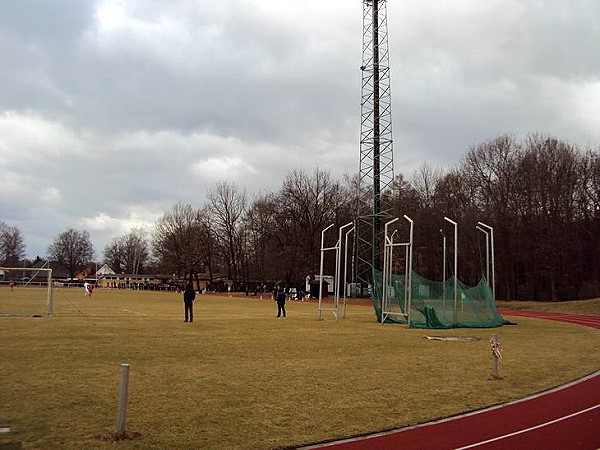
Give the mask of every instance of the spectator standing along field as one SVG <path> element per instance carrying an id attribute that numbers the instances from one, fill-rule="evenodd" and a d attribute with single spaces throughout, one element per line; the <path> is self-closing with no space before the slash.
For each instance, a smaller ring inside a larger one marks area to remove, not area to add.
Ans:
<path id="1" fill-rule="evenodd" d="M 276 300 L 278 308 L 278 312 L 277 317 L 278 319 L 283 313 L 283 317 L 286 317 L 285 305 L 286 299 L 286 293 L 284 288 L 282 288 L 278 291 L 276 291 Z"/>
<path id="2" fill-rule="evenodd" d="M 183 295 L 184 299 L 185 317 L 184 322 L 188 322 L 189 317 L 189 322 L 193 322 L 193 306 L 195 299 L 195 291 L 193 287 L 192 283 L 189 283 L 186 288 Z"/>

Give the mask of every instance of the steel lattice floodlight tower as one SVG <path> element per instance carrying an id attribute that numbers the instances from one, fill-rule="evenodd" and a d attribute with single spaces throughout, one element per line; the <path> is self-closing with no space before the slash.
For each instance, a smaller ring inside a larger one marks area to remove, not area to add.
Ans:
<path id="1" fill-rule="evenodd" d="M 386 0 L 363 0 L 362 81 L 359 186 L 360 203 L 356 230 L 357 254 L 356 279 L 361 285 L 361 291 L 365 295 L 365 288 L 373 284 L 373 270 L 381 270 L 383 257 L 382 245 L 383 239 L 383 225 L 390 217 L 390 207 L 382 203 L 382 196 L 391 190 L 394 178 L 393 161 L 390 81 Z"/>

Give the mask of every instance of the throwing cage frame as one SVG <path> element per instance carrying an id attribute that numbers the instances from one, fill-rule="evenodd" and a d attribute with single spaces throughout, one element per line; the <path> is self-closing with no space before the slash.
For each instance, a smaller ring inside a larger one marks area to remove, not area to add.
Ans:
<path id="1" fill-rule="evenodd" d="M 393 224 L 400 220 L 399 216 L 384 224 L 383 243 L 383 268 L 381 272 L 381 284 L 378 282 L 373 285 L 372 297 L 379 321 L 383 324 L 387 322 L 398 323 L 406 323 L 410 328 L 415 320 L 418 328 L 419 318 L 410 318 L 413 305 L 413 270 L 414 222 L 408 215 L 402 216 L 409 224 L 407 241 L 396 241 L 399 229 L 391 230 Z M 338 228 L 338 237 L 334 246 L 325 247 L 325 233 L 335 225 L 331 224 L 322 231 L 321 242 L 321 254 L 318 313 L 318 319 L 322 320 L 322 311 L 331 311 L 337 321 L 340 316 L 340 305 L 344 304 L 343 317 L 346 318 L 347 294 L 348 238 L 351 233 L 357 231 L 355 226 L 345 232 L 345 239 L 343 244 L 344 231 L 354 223 L 350 222 Z M 476 298 L 464 293 L 471 288 L 463 286 L 459 297 L 458 274 L 458 222 L 444 216 L 444 222 L 453 228 L 453 273 L 451 279 L 447 280 L 445 275 L 447 246 L 445 230 L 440 229 L 443 239 L 443 290 L 440 297 L 442 302 L 441 310 L 446 312 L 446 299 L 452 302 L 447 311 L 451 318 L 451 324 L 459 325 L 458 316 L 467 313 L 469 307 L 465 308 L 465 301 L 469 302 Z M 494 281 L 494 251 L 493 230 L 491 226 L 478 222 L 477 229 L 486 236 L 486 253 L 485 270 L 482 275 L 492 294 L 492 302 L 495 303 Z M 334 294 L 333 306 L 323 306 L 324 253 L 328 251 L 335 251 L 335 261 Z M 394 248 L 404 248 L 404 281 L 394 281 Z M 427 308 L 434 308 L 426 302 L 438 299 L 435 295 L 429 299 L 421 294 L 422 276 L 417 283 L 419 290 L 414 292 L 420 303 L 425 299 Z M 490 315 L 490 303 L 486 308 L 486 314 Z M 398 295 L 401 291 L 399 285 L 404 289 L 402 303 L 402 295 Z M 342 263 L 342 250 L 346 252 Z M 448 295 L 450 290 L 454 291 L 452 296 Z M 344 292 L 339 294 L 343 286 Z M 344 268 L 342 277 L 342 264 Z M 352 257 L 358 257 L 355 253 Z M 417 310 L 421 312 L 417 304 Z"/>
<path id="2" fill-rule="evenodd" d="M 325 247 L 325 233 L 335 225 L 333 223 L 322 231 L 321 242 L 320 274 L 319 285 L 318 320 L 322 320 L 322 311 L 331 311 L 337 321 L 339 317 L 340 295 L 341 255 L 343 230 L 353 225 L 352 221 L 338 228 L 338 239 L 335 245 L 331 247 Z M 322 299 L 323 285 L 324 255 L 326 251 L 335 251 L 335 260 L 334 291 L 334 298 L 333 307 L 324 307 Z M 345 243 L 344 274 L 343 316 L 345 317 L 346 313 L 346 276 L 348 236 L 354 229 L 354 227 L 346 233 Z"/>
<path id="3" fill-rule="evenodd" d="M 408 242 L 394 242 L 394 238 L 398 230 L 394 231 L 390 237 L 388 227 L 400 219 L 395 218 L 385 224 L 384 229 L 384 265 L 382 279 L 381 323 L 384 324 L 387 318 L 391 316 L 400 316 L 406 319 L 408 325 L 410 328 L 410 315 L 412 291 L 412 270 L 413 236 L 414 222 L 406 215 L 402 216 L 409 222 L 409 238 Z M 392 280 L 393 260 L 393 251 L 395 247 L 404 247 L 405 253 L 405 281 L 404 288 L 405 292 L 404 299 L 404 311 L 400 310 L 393 310 L 392 306 L 391 297 L 395 297 L 394 287 L 390 284 Z"/>

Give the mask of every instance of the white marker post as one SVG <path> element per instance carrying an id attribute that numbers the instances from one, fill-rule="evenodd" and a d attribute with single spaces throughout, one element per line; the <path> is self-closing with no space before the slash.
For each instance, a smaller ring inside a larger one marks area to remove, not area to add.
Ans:
<path id="1" fill-rule="evenodd" d="M 121 366 L 121 378 L 119 398 L 119 405 L 117 423 L 117 436 L 122 437 L 124 436 L 126 429 L 126 415 L 128 392 L 129 364 L 122 363 Z"/>

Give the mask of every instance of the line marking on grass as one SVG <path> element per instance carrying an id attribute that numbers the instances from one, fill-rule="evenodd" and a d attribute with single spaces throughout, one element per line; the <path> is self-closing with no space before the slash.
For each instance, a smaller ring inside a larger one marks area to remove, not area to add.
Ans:
<path id="1" fill-rule="evenodd" d="M 522 430 L 507 434 L 483 441 L 478 442 L 470 445 L 458 448 L 455 450 L 464 450 L 487 444 L 493 442 L 521 434 L 531 431 L 554 424 L 559 422 L 585 413 L 600 407 L 600 404 L 596 404 L 596 405 L 560 418 L 531 427 Z"/>

